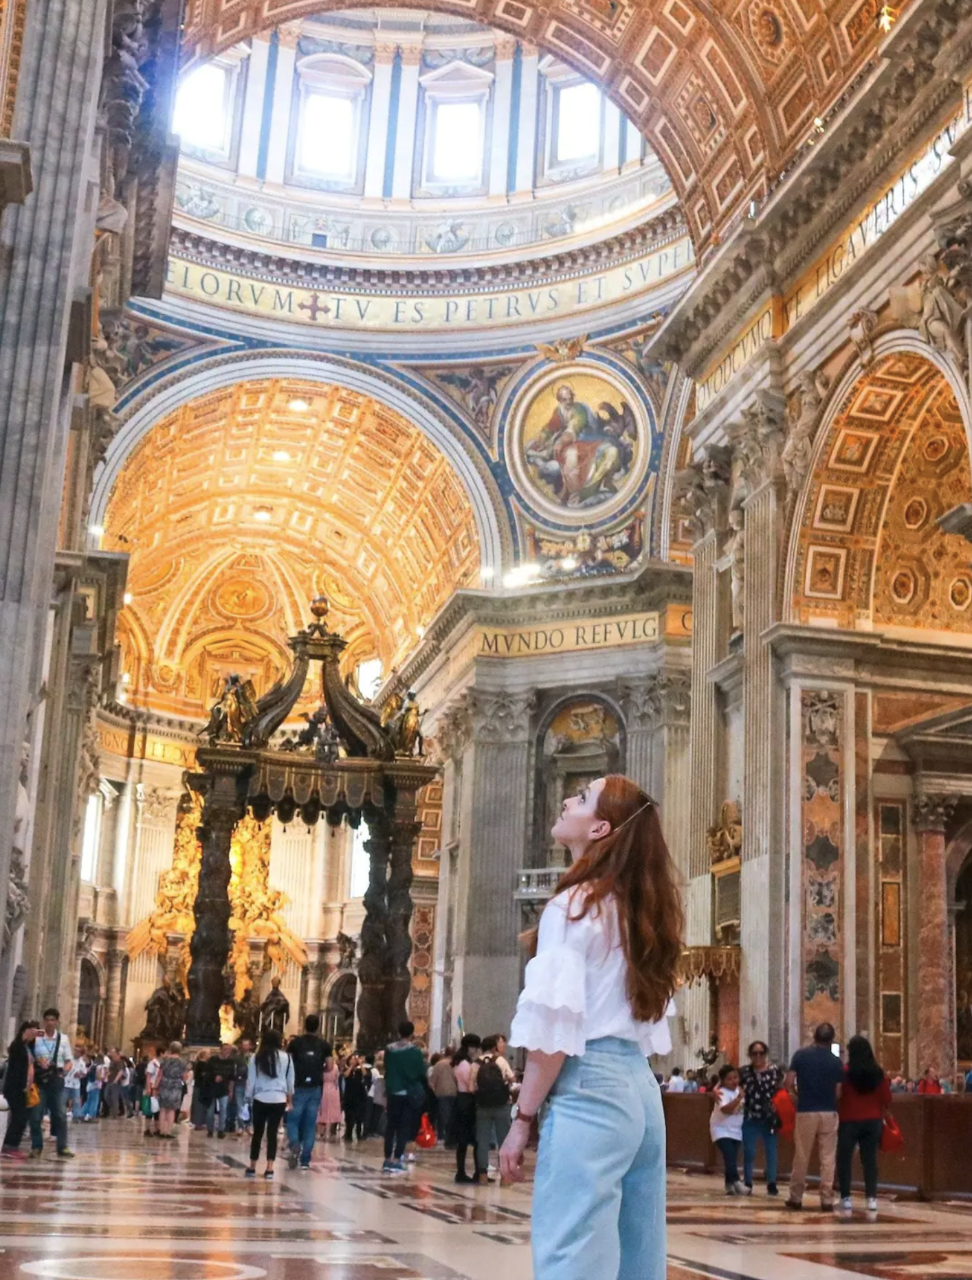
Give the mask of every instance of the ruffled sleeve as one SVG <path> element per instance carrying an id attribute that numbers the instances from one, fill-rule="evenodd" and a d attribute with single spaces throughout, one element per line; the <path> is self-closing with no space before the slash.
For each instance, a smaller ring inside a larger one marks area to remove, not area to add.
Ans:
<path id="1" fill-rule="evenodd" d="M 520 996 L 510 1032 L 510 1043 L 515 1046 L 551 1053 L 561 1052 L 573 1056 L 583 1056 L 586 1043 L 586 958 L 590 931 L 585 920 L 568 920 L 568 898 L 564 893 L 548 902 L 541 918 L 537 955 L 527 964 L 524 989 Z"/>

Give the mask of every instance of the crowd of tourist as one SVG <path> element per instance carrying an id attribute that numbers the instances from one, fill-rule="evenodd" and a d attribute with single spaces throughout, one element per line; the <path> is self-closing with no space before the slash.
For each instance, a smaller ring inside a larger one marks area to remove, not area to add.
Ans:
<path id="1" fill-rule="evenodd" d="M 249 1136 L 251 1159 L 245 1175 L 254 1178 L 261 1149 L 266 1146 L 265 1178 L 272 1179 L 281 1125 L 285 1125 L 290 1167 L 309 1169 L 315 1140 L 354 1142 L 384 1138 L 386 1173 L 404 1172 L 415 1154 L 405 1155 L 424 1123 L 435 1141 L 457 1149 L 457 1182 L 482 1183 L 495 1172 L 489 1169 L 490 1146 L 500 1147 L 508 1131 L 516 1081 L 505 1055 L 505 1037 L 466 1035 L 458 1048 L 428 1058 L 410 1023 L 402 1023 L 397 1040 L 373 1056 L 360 1055 L 321 1038 L 319 1017 L 307 1016 L 302 1033 L 283 1043 L 278 1031 L 267 1027 L 257 1047 L 250 1039 L 199 1051 L 189 1062 L 179 1041 L 161 1047 L 148 1043 L 137 1056 L 73 1045 L 60 1028 L 57 1009 L 46 1010 L 43 1024 L 25 1021 L 9 1047 L 2 1087 L 9 1117 L 0 1156 L 5 1162 L 41 1157 L 44 1145 L 43 1122 L 47 1116 L 58 1157 L 74 1158 L 67 1139 L 71 1125 L 123 1119 L 143 1123 L 145 1138 L 172 1141 L 179 1123 L 215 1139 Z M 465 1172 L 470 1147 L 473 1154 L 473 1174 Z M 29 1157 L 20 1147 L 29 1129 Z"/>

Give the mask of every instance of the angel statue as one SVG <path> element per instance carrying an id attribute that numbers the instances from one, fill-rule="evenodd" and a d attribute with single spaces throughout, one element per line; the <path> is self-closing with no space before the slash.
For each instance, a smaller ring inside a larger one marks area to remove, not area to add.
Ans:
<path id="1" fill-rule="evenodd" d="M 422 752 L 422 737 L 420 727 L 422 717 L 424 713 L 419 710 L 414 692 L 409 691 L 397 714 L 391 719 L 387 726 L 395 748 L 396 755 L 411 757 Z"/>
<path id="2" fill-rule="evenodd" d="M 387 728 L 394 719 L 398 716 L 402 709 L 404 700 L 400 692 L 394 690 L 388 698 L 381 709 L 381 714 L 380 723 L 383 728 Z"/>
<path id="3" fill-rule="evenodd" d="M 241 743 L 244 726 L 257 715 L 256 691 L 251 679 L 243 681 L 238 674 L 230 674 L 225 680 L 221 696 L 211 709 L 209 722 L 198 734 L 205 733 L 211 746 L 221 743 Z"/>
<path id="4" fill-rule="evenodd" d="M 959 264 L 945 263 L 949 270 L 947 278 L 942 277 L 936 257 L 930 254 L 922 258 L 921 312 L 918 324 L 919 332 L 924 340 L 943 353 L 952 355 L 959 367 L 965 370 L 967 366 L 967 355 L 965 343 L 965 325 L 970 310 L 955 294 L 961 282 L 961 266 L 965 264 L 964 256 Z"/>

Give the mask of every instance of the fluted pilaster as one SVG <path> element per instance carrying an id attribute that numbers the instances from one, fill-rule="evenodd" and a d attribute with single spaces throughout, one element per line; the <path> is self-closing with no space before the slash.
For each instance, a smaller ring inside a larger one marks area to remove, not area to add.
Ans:
<path id="1" fill-rule="evenodd" d="M 781 698 L 773 670 L 772 652 L 761 638 L 776 619 L 776 589 L 779 549 L 779 482 L 770 480 L 754 492 L 745 503 L 746 572 L 744 586 L 745 642 L 743 671 L 744 725 L 743 810 L 741 947 L 743 958 L 740 1003 L 741 1040 L 761 1035 L 779 1049 L 783 1031 L 783 976 L 781 966 L 770 959 L 783 954 L 783 861 L 780 753 L 777 745 L 781 740 Z"/>
<path id="2" fill-rule="evenodd" d="M 12 136 L 30 145 L 35 189 L 24 205 L 6 209 L 0 237 L 4 267 L 0 275 L 0 492 L 3 496 L 0 539 L 0 735 L 0 884 L 7 881 L 18 772 L 28 704 L 39 685 L 51 586 L 70 417 L 70 379 L 65 370 L 69 311 L 78 287 L 86 283 L 96 201 L 85 210 L 92 170 L 89 162 L 104 45 L 105 0 L 35 0 L 27 7 Z M 62 955 L 71 954 L 66 940 Z"/>
<path id="3" fill-rule="evenodd" d="M 509 693 L 469 690 L 466 695 L 470 732 L 463 759 L 464 790 L 462 828 L 465 892 L 465 924 L 462 952 L 462 990 L 453 994 L 458 1003 L 452 1013 L 462 1015 L 466 1024 L 501 1029 L 509 1024 L 517 996 L 520 965 L 518 938 L 520 924 L 519 909 L 514 897 L 517 870 L 523 865 L 527 832 L 527 810 L 530 770 L 530 737 L 536 700 L 534 691 Z"/>

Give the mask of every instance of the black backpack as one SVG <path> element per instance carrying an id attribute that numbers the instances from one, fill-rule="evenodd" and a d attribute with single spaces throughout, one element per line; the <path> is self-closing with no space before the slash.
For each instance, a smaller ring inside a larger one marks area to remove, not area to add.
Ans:
<path id="1" fill-rule="evenodd" d="M 480 1063 L 476 1080 L 476 1099 L 480 1105 L 488 1107 L 500 1107 L 510 1102 L 510 1091 L 495 1057 L 486 1056 Z"/>
<path id="2" fill-rule="evenodd" d="M 308 1034 L 294 1040 L 291 1045 L 291 1055 L 293 1059 L 295 1086 L 317 1088 L 322 1087 L 325 1062 L 330 1055 L 330 1047 L 325 1041 L 316 1036 Z"/>

